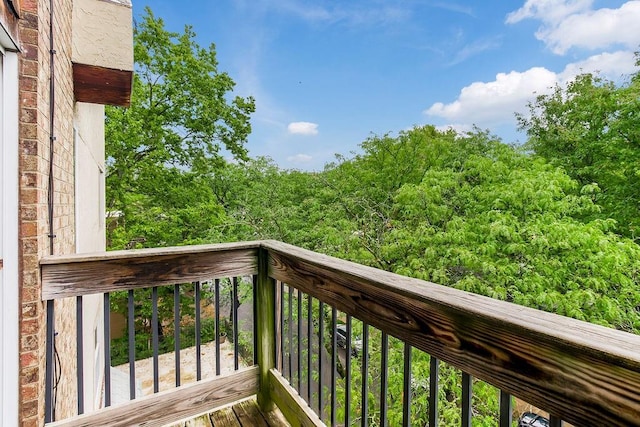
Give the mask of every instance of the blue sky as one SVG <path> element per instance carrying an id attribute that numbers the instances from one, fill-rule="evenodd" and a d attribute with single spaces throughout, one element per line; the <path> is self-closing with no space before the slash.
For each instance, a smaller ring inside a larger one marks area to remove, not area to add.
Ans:
<path id="1" fill-rule="evenodd" d="M 393 133 L 426 123 L 468 131 L 473 124 L 490 129 L 506 142 L 524 141 L 524 136 L 517 133 L 514 112 L 526 112 L 526 102 L 556 84 L 564 84 L 580 72 L 598 71 L 615 81 L 635 71 L 633 51 L 640 50 L 640 1 L 590 0 L 451 0 L 218 0 L 214 1 L 134 0 L 134 16 L 140 16 L 145 6 L 150 6 L 156 16 L 163 18 L 168 29 L 181 32 L 185 24 L 192 25 L 202 46 L 215 42 L 220 69 L 229 73 L 237 84 L 236 94 L 255 96 L 257 110 L 252 119 L 253 131 L 247 146 L 252 156 L 270 156 L 284 169 L 320 170 L 338 154 L 350 155 L 367 136 Z"/>

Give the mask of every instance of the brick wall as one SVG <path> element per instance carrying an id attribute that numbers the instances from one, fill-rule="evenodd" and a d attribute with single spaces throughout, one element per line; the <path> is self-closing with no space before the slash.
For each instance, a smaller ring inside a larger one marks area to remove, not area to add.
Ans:
<path id="1" fill-rule="evenodd" d="M 21 294 L 20 345 L 20 404 L 21 426 L 43 425 L 44 420 L 45 334 L 45 306 L 40 300 L 39 258 L 50 253 L 48 234 L 49 226 L 47 203 L 48 195 L 50 133 L 49 84 L 50 68 L 49 41 L 49 0 L 23 0 L 20 24 L 20 39 L 23 52 L 20 59 L 20 86 L 19 91 L 20 113 L 19 138 L 20 157 L 19 161 L 20 175 L 20 290 Z M 74 253 L 75 244 L 74 219 L 73 86 L 71 68 L 71 0 L 54 0 L 55 85 L 54 202 L 54 254 Z M 70 380 L 75 369 L 75 349 L 69 344 L 75 341 L 75 301 L 56 302 L 56 347 L 61 357 L 61 368 L 66 379 L 57 386 L 57 410 L 59 418 L 75 412 L 76 399 L 75 382 Z"/>

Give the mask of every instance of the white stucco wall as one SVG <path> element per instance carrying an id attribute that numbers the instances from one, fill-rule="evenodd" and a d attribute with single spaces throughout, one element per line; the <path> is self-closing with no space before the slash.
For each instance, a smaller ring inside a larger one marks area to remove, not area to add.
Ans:
<path id="1" fill-rule="evenodd" d="M 104 251 L 106 243 L 104 202 L 105 198 L 104 167 L 104 106 L 95 104 L 76 103 L 74 114 L 75 162 L 75 177 L 76 253 Z M 85 296 L 83 300 L 84 356 L 84 380 L 85 412 L 89 412 L 99 407 L 104 355 L 103 348 L 103 299 L 101 295 L 94 296 Z"/>
<path id="2" fill-rule="evenodd" d="M 123 70 L 133 70 L 133 48 L 132 44 L 133 34 L 131 2 L 127 0 L 73 0 L 73 9 L 72 62 Z"/>

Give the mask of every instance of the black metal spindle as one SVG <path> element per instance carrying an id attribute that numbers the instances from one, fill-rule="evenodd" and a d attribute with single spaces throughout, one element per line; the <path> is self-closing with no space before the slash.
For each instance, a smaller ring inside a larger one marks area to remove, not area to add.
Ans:
<path id="1" fill-rule="evenodd" d="M 550 415 L 549 422 L 549 427 L 561 427 L 563 426 L 563 422 L 560 418 L 553 415 Z"/>
<path id="2" fill-rule="evenodd" d="M 411 373 L 412 351 L 412 347 L 408 343 L 404 343 L 404 367 L 403 390 L 403 427 L 409 427 L 411 424 L 411 381 L 412 377 Z"/>
<path id="3" fill-rule="evenodd" d="M 194 286 L 195 324 L 196 367 L 196 380 L 200 382 L 202 375 L 201 350 L 201 291 L 201 286 L 200 282 L 194 282 Z M 217 350 L 216 354 L 219 352 Z M 217 308 L 216 313 L 217 315 Z"/>
<path id="4" fill-rule="evenodd" d="M 293 288 L 287 284 L 288 290 L 288 325 L 287 323 L 288 331 L 288 380 L 291 385 L 293 381 L 293 370 L 292 366 L 293 358 L 293 326 L 292 328 L 293 320 Z"/>
<path id="5" fill-rule="evenodd" d="M 216 349 L 215 354 L 215 363 L 216 375 L 221 375 L 221 366 L 220 337 L 221 333 L 220 328 L 220 283 L 219 279 L 214 279 L 214 289 L 215 299 L 214 303 L 215 307 L 215 318 L 214 322 L 215 330 L 215 345 Z"/>
<path id="6" fill-rule="evenodd" d="M 363 322 L 363 328 L 362 339 L 363 343 L 362 354 L 362 384 L 361 386 L 362 390 L 361 413 L 362 411 L 361 426 L 364 427 L 368 427 L 368 379 L 369 357 L 369 325 Z"/>
<path id="7" fill-rule="evenodd" d="M 471 427 L 472 409 L 472 378 L 470 374 L 463 372 L 462 375 L 462 416 L 461 425 L 464 427 Z"/>
<path id="8" fill-rule="evenodd" d="M 297 289 L 297 390 L 299 395 L 303 394 L 302 393 L 302 296 L 301 292 Z"/>
<path id="9" fill-rule="evenodd" d="M 180 341 L 180 288 L 177 283 L 174 287 L 174 343 L 175 365 L 175 383 L 176 387 L 180 386 L 180 348 L 181 350 Z"/>
<path id="10" fill-rule="evenodd" d="M 136 398 L 135 368 L 135 331 L 134 300 L 134 292 L 132 289 L 128 291 L 128 310 L 127 314 L 128 322 L 128 342 L 129 380 L 129 389 L 130 401 Z"/>
<path id="11" fill-rule="evenodd" d="M 45 380 L 45 424 L 54 421 L 53 389 L 54 367 L 54 342 L 55 338 L 54 317 L 54 300 L 47 300 L 46 309 L 47 312 L 46 317 L 46 357 Z"/>
<path id="12" fill-rule="evenodd" d="M 336 332 L 337 322 L 337 307 L 332 307 L 331 323 L 332 341 L 332 348 L 331 355 L 332 353 L 331 374 L 331 425 L 334 426 L 336 425 L 337 400 L 336 392 L 337 372 L 337 336 Z"/>
<path id="13" fill-rule="evenodd" d="M 105 407 L 111 406 L 111 357 L 110 334 L 110 293 L 105 293 L 103 297 L 103 318 L 104 328 L 103 332 L 104 344 L 104 376 L 105 380 L 104 389 L 104 399 Z"/>
<path id="14" fill-rule="evenodd" d="M 381 341 L 381 380 L 380 403 L 380 425 L 384 427 L 388 425 L 387 415 L 388 409 L 387 395 L 388 389 L 388 355 L 389 341 L 387 332 L 382 332 Z"/>
<path id="15" fill-rule="evenodd" d="M 430 363 L 429 386 L 429 427 L 436 427 L 438 424 L 438 407 L 439 375 L 439 360 L 433 356 L 430 356 Z"/>
<path id="16" fill-rule="evenodd" d="M 284 283 L 280 281 L 280 345 L 280 371 L 284 377 L 285 375 L 285 314 Z"/>
<path id="17" fill-rule="evenodd" d="M 232 278 L 233 287 L 232 292 L 233 296 L 232 309 L 233 316 L 232 320 L 233 326 L 234 366 L 234 370 L 238 371 L 239 367 L 239 345 L 238 341 L 239 333 L 238 310 L 239 305 L 238 288 L 238 281 L 237 277 Z"/>
<path id="18" fill-rule="evenodd" d="M 84 367 L 83 360 L 84 362 L 83 321 L 83 296 L 76 296 L 76 338 L 77 348 L 76 352 L 77 374 L 77 403 L 78 415 L 84 414 Z"/>
<path id="19" fill-rule="evenodd" d="M 500 390 L 500 416 L 499 427 L 511 427 L 512 423 L 512 402 L 511 395 L 508 393 Z"/>
<path id="20" fill-rule="evenodd" d="M 346 341 L 345 371 L 345 416 L 344 425 L 349 427 L 350 423 L 351 392 L 351 363 L 352 347 L 351 343 L 352 339 L 352 319 L 350 315 L 347 315 L 346 320 L 346 330 L 347 334 Z"/>
<path id="21" fill-rule="evenodd" d="M 307 402 L 311 407 L 312 403 L 312 360 L 313 330 L 313 298 L 308 294 L 307 307 Z"/>
<path id="22" fill-rule="evenodd" d="M 324 348 L 324 303 L 321 301 L 319 301 L 319 311 L 318 348 L 319 361 L 318 366 L 318 412 L 321 419 L 324 419 L 323 396 L 323 358 L 322 356 Z"/>
<path id="23" fill-rule="evenodd" d="M 159 392 L 159 340 L 158 317 L 158 288 L 154 286 L 152 289 L 152 340 L 153 362 L 153 372 L 154 394 Z"/>
<path id="24" fill-rule="evenodd" d="M 257 298 L 257 292 L 258 276 L 254 274 L 252 282 L 252 294 L 253 316 L 253 333 L 252 337 L 253 345 L 253 363 L 254 365 L 258 364 L 257 356 L 258 350 L 258 342 L 257 338 L 258 334 L 258 324 L 257 306 L 256 302 Z"/>

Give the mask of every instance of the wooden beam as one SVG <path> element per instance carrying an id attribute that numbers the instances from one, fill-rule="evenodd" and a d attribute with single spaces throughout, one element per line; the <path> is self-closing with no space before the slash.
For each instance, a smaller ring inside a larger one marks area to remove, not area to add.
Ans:
<path id="1" fill-rule="evenodd" d="M 540 408 L 550 412 L 575 425 L 599 425 L 622 426 L 640 425 L 640 336 L 623 332 L 410 278 L 322 255 L 282 243 L 269 241 L 262 244 L 270 251 L 270 277 L 289 284 L 454 366 Z"/>
<path id="2" fill-rule="evenodd" d="M 318 416 L 297 393 L 289 384 L 287 380 L 275 369 L 269 370 L 269 389 L 273 400 L 292 427 L 312 427 L 325 426 Z"/>
<path id="3" fill-rule="evenodd" d="M 73 63 L 74 96 L 76 101 L 97 104 L 111 105 L 128 107 L 130 105 L 133 77 L 133 71 L 129 70 L 121 70 L 85 64 Z"/>
<path id="4" fill-rule="evenodd" d="M 268 253 L 264 250 L 260 248 L 259 257 L 259 269 L 256 294 L 256 324 L 258 325 L 257 332 L 257 363 L 260 368 L 260 390 L 258 394 L 258 402 L 262 410 L 266 412 L 273 409 L 273 404 L 269 388 L 269 370 L 275 367 L 275 359 L 276 355 L 275 346 L 276 339 L 275 330 L 275 281 L 268 276 Z"/>
<path id="5" fill-rule="evenodd" d="M 197 281 L 210 280 L 214 278 L 252 275 L 257 273 L 257 255 L 259 243 L 255 242 L 238 244 L 208 245 L 197 246 L 110 252 L 44 258 L 41 262 L 42 288 L 42 299 L 45 300 L 139 288 Z"/>
<path id="6" fill-rule="evenodd" d="M 250 396 L 256 393 L 258 389 L 258 367 L 251 367 L 229 375 L 199 382 L 138 399 L 123 404 L 102 409 L 96 413 L 83 415 L 53 423 L 47 425 L 47 427 L 66 427 L 97 426 L 126 427 L 136 425 L 144 425 L 145 427 L 162 426 L 199 415 Z"/>

